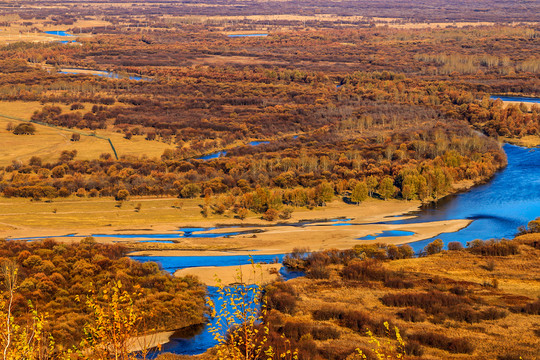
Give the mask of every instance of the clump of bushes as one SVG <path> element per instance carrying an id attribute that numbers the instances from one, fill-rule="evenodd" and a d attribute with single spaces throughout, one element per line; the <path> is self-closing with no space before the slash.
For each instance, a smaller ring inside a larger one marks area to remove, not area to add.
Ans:
<path id="1" fill-rule="evenodd" d="M 267 286 L 265 290 L 267 297 L 267 307 L 269 310 L 274 309 L 287 314 L 293 314 L 296 308 L 297 299 L 297 295 L 295 291 L 291 285 L 283 282 L 278 282 L 271 285 Z"/>
<path id="2" fill-rule="evenodd" d="M 421 333 L 417 333 L 410 336 L 409 335 L 409 339 L 415 340 L 424 345 L 441 349 L 447 351 L 451 353 L 459 353 L 470 354 L 474 351 L 474 347 L 468 340 L 461 338 L 451 338 L 439 333 L 429 332 L 423 332 Z"/>
<path id="3" fill-rule="evenodd" d="M 397 312 L 397 316 L 406 321 L 413 322 L 422 322 L 426 320 L 426 316 L 422 310 L 418 308 L 414 308 L 410 307 Z"/>
<path id="4" fill-rule="evenodd" d="M 518 245 L 516 242 L 504 239 L 499 240 L 489 240 L 485 241 L 479 240 L 475 240 L 467 243 L 467 250 L 474 254 L 485 256 L 504 256 L 515 255 L 519 253 Z"/>

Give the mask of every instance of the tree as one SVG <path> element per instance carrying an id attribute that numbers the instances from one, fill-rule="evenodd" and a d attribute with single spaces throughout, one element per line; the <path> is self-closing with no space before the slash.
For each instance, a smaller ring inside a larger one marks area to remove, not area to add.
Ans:
<path id="1" fill-rule="evenodd" d="M 16 135 L 33 135 L 36 131 L 36 129 L 34 125 L 29 123 L 22 123 L 18 125 L 13 129 L 13 133 Z"/>
<path id="2" fill-rule="evenodd" d="M 72 133 L 71 140 L 72 141 L 80 141 L 81 135 L 78 133 Z"/>
<path id="3" fill-rule="evenodd" d="M 129 195 L 130 195 L 128 191 L 124 189 L 122 189 L 118 191 L 116 197 L 114 198 L 118 201 L 123 201 L 128 199 Z"/>
<path id="4" fill-rule="evenodd" d="M 95 359 L 138 360 L 136 353 L 131 353 L 131 349 L 134 345 L 133 340 L 139 333 L 139 326 L 141 321 L 141 317 L 135 309 L 132 297 L 127 291 L 122 289 L 122 285 L 121 281 L 115 281 L 105 288 L 100 296 L 91 292 L 86 301 L 86 305 L 93 314 L 93 320 L 85 325 L 84 329 L 85 337 L 81 344 L 81 348 L 86 350 L 80 354 L 84 358 Z"/>
<path id="5" fill-rule="evenodd" d="M 2 355 L 2 359 L 9 360 L 27 359 L 30 360 L 46 360 L 52 357 L 53 346 L 52 337 L 46 331 L 45 315 L 39 314 L 33 307 L 30 302 L 28 306 L 30 315 L 30 319 L 26 319 L 22 321 L 14 316 L 13 310 L 19 287 L 18 280 L 18 269 L 16 265 L 10 261 L 6 261 L 1 266 L 0 278 L 1 276 L 4 287 L 0 292 L 0 350 Z"/>
<path id="6" fill-rule="evenodd" d="M 359 204 L 360 202 L 365 201 L 368 197 L 368 187 L 365 181 L 361 181 L 363 182 L 358 182 L 354 187 L 351 196 L 351 201 L 355 202 Z"/>
<path id="7" fill-rule="evenodd" d="M 378 181 L 376 177 L 371 175 L 367 177 L 366 182 L 368 189 L 368 193 L 371 198 L 377 186 L 378 182 Z"/>
<path id="8" fill-rule="evenodd" d="M 427 245 L 424 249 L 427 255 L 431 255 L 439 253 L 442 251 L 444 244 L 442 240 L 440 239 L 436 239 L 431 243 Z"/>
<path id="9" fill-rule="evenodd" d="M 397 189 L 394 185 L 394 181 L 391 177 L 387 176 L 388 177 L 383 178 L 378 188 L 378 192 L 381 196 L 382 198 L 386 200 L 392 197 L 393 197 L 396 192 Z"/>
<path id="10" fill-rule="evenodd" d="M 66 173 L 66 166 L 64 165 L 58 165 L 52 169 L 51 176 L 51 177 L 56 178 L 63 178 Z"/>
<path id="11" fill-rule="evenodd" d="M 181 197 L 186 198 L 194 198 L 200 195 L 201 191 L 201 189 L 199 185 L 193 183 L 189 183 L 184 186 L 180 192 Z"/>

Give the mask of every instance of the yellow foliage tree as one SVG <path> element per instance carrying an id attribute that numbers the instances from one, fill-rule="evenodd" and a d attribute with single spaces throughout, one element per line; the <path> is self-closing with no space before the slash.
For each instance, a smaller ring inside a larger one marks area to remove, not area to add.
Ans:
<path id="1" fill-rule="evenodd" d="M 49 334 L 45 330 L 46 319 L 46 314 L 39 314 L 34 308 L 30 302 L 28 304 L 29 314 L 23 318 L 15 318 L 13 312 L 14 300 L 18 285 L 18 268 L 13 262 L 4 262 L 1 267 L 1 276 L 3 283 L 3 287 L 0 293 L 0 347 L 1 355 L 3 360 L 49 360 L 52 356 L 54 346 L 54 342 Z"/>

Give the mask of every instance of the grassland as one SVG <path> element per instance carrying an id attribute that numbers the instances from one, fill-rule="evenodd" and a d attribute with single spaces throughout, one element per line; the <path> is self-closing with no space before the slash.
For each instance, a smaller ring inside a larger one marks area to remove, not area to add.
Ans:
<path id="1" fill-rule="evenodd" d="M 10 165 L 13 160 L 26 162 L 33 156 L 40 156 L 44 162 L 56 162 L 61 152 L 65 150 L 77 150 L 77 159 L 87 160 L 96 159 L 103 153 L 113 153 L 108 141 L 91 136 L 81 136 L 80 141 L 75 142 L 71 141 L 72 131 L 35 124 L 37 130 L 35 135 L 15 135 L 5 129 L 9 123 L 16 125 L 18 121 L 0 116 L 0 136 L 4 145 L 0 150 L 0 166 Z M 119 156 L 125 155 L 138 156 L 145 155 L 151 158 L 160 156 L 164 150 L 173 146 L 162 142 L 146 140 L 144 136 L 134 136 L 129 140 L 125 139 L 123 134 L 108 130 L 84 131 L 89 134 L 93 132 L 97 135 L 111 139 Z M 4 115 L 29 120 L 34 111 L 41 109 L 42 105 L 38 102 L 30 102 L 17 101 L 13 102 L 0 102 L 0 115 Z M 68 106 L 61 104 L 54 104 L 61 107 L 64 113 L 70 112 Z M 85 103 L 86 111 L 92 106 Z"/>
<path id="2" fill-rule="evenodd" d="M 415 343 L 414 358 L 433 359 L 538 359 L 540 355 L 540 324 L 534 311 L 529 313 L 523 308 L 535 302 L 540 294 L 540 250 L 527 245 L 519 245 L 519 254 L 507 256 L 484 256 L 472 254 L 465 250 L 444 252 L 433 256 L 376 263 L 363 262 L 362 270 L 355 279 L 344 278 L 345 267 L 358 265 L 329 265 L 322 271 L 320 261 L 312 278 L 300 278 L 288 281 L 285 285 L 277 287 L 282 298 L 284 292 L 295 295 L 296 303 L 286 308 L 295 310 L 272 315 L 270 319 L 282 331 L 295 341 L 300 348 L 317 348 L 311 353 L 327 354 L 332 348 L 336 358 L 344 358 L 356 348 L 369 349 L 373 347 L 365 333 L 366 325 L 385 343 L 382 321 L 388 321 L 399 328 L 405 339 L 405 343 Z M 424 342 L 427 334 L 439 334 L 447 338 L 458 339 L 469 347 L 446 349 L 444 345 L 435 341 L 431 345 Z M 416 307 L 392 306 L 383 299 L 390 297 L 407 296 L 412 299 L 421 299 L 424 294 L 428 294 Z M 482 311 L 499 312 L 498 316 L 481 320 L 470 315 Z M 313 337 L 302 333 L 302 329 L 324 329 L 327 336 L 320 336 L 321 332 L 313 333 Z M 458 305 L 438 304 L 438 297 L 455 301 Z M 421 345 L 413 339 L 420 339 Z"/>
<path id="3" fill-rule="evenodd" d="M 10 26 L 0 26 L 0 44 L 8 44 L 22 41 L 29 42 L 56 42 L 69 39 L 63 36 L 58 36 L 44 33 L 47 31 L 67 31 L 73 29 L 91 28 L 110 25 L 110 23 L 104 20 L 96 18 L 79 19 L 73 25 L 52 25 L 43 20 L 33 19 L 29 25 L 27 21 L 21 19 L 15 15 L 7 15 L 5 16 L 0 16 L 0 22 L 4 21 L 9 23 Z M 86 38 L 92 36 L 88 34 L 77 34 L 73 34 L 80 38 Z M 71 38 L 68 40 L 73 40 L 76 38 Z"/>

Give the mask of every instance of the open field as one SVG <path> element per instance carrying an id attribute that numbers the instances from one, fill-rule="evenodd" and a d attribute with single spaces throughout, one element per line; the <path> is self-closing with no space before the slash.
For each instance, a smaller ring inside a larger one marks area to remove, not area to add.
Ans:
<path id="1" fill-rule="evenodd" d="M 15 135 L 5 129 L 9 123 L 16 125 L 18 121 L 0 116 L 0 136 L 4 145 L 0 151 L 0 166 L 10 165 L 13 160 L 26 162 L 33 156 L 40 156 L 44 162 L 53 162 L 57 160 L 63 150 L 77 150 L 77 159 L 87 160 L 96 159 L 103 153 L 113 153 L 108 141 L 91 136 L 81 136 L 80 141 L 75 142 L 71 141 L 72 131 L 35 124 L 37 130 L 35 135 Z M 93 132 L 97 135 L 110 138 L 114 145 L 119 157 L 123 155 L 159 157 L 165 149 L 172 148 L 172 146 L 163 142 L 146 140 L 144 136 L 134 136 L 129 140 L 125 139 L 123 134 L 107 130 L 85 130 L 81 132 L 89 134 Z M 0 114 L 29 120 L 34 111 L 41 110 L 42 106 L 39 102 L 28 102 L 17 101 L 13 102 L 0 102 Z M 69 112 L 69 107 L 62 104 L 54 104 L 61 107 L 64 112 Z M 86 109 L 92 106 L 86 103 Z"/>

